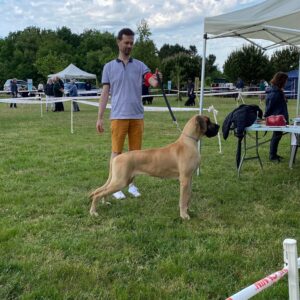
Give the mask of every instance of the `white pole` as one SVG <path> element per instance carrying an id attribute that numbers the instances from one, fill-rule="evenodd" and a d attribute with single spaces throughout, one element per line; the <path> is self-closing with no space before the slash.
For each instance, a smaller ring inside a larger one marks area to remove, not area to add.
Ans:
<path id="1" fill-rule="evenodd" d="M 288 266 L 288 274 L 289 296 L 289 300 L 298 300 L 300 299 L 299 294 L 299 285 L 298 264 L 297 243 L 297 241 L 293 239 L 285 239 L 283 243 L 284 251 L 284 261 Z"/>
<path id="2" fill-rule="evenodd" d="M 42 105 L 43 105 L 42 101 L 42 97 L 40 95 L 40 107 L 41 113 L 41 117 L 43 117 L 43 109 Z"/>
<path id="3" fill-rule="evenodd" d="M 199 112 L 200 116 L 202 114 L 203 106 L 204 91 L 205 75 L 205 71 L 206 53 L 206 46 L 207 40 L 207 36 L 206 32 L 203 36 L 203 48 L 202 59 L 201 78 L 200 77 L 201 82 L 200 95 L 199 108 Z M 201 155 L 201 143 L 199 139 L 198 146 L 198 151 Z M 199 175 L 199 166 L 197 170 L 197 175 Z"/>
<path id="4" fill-rule="evenodd" d="M 74 133 L 73 128 L 73 100 L 71 99 L 70 103 L 71 105 L 71 109 L 70 107 L 71 113 L 71 133 L 73 134 Z"/>
<path id="5" fill-rule="evenodd" d="M 299 56 L 298 71 L 298 83 L 297 98 L 297 104 L 296 117 L 300 116 L 299 115 L 299 109 L 300 93 L 300 50 L 299 52 Z"/>
<path id="6" fill-rule="evenodd" d="M 203 36 L 203 48 L 202 61 L 201 78 L 200 77 L 201 83 L 200 95 L 199 110 L 199 114 L 202 114 L 203 106 L 204 91 L 205 77 L 205 71 L 206 53 L 207 36 L 206 32 Z"/>

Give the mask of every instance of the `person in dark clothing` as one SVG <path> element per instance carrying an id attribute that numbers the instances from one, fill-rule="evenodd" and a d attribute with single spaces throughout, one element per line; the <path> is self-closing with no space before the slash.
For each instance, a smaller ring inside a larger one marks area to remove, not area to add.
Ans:
<path id="1" fill-rule="evenodd" d="M 11 93 L 11 97 L 13 98 L 17 98 L 18 91 L 17 80 L 15 79 L 14 78 L 11 82 L 10 87 Z M 10 103 L 10 108 L 17 108 L 17 107 L 16 103 Z"/>
<path id="2" fill-rule="evenodd" d="M 264 116 L 267 117 L 273 115 L 283 115 L 285 118 L 288 125 L 289 118 L 287 106 L 287 102 L 286 98 L 284 94 L 284 87 L 287 81 L 288 77 L 287 73 L 281 72 L 277 72 L 274 76 L 271 81 L 271 88 L 267 91 L 266 102 L 266 107 Z M 271 161 L 275 161 L 279 162 L 283 158 L 277 154 L 278 146 L 283 134 L 282 132 L 278 132 L 274 131 L 270 144 L 270 148 L 269 157 Z"/>
<path id="3" fill-rule="evenodd" d="M 78 97 L 78 92 L 77 87 L 75 83 L 75 79 L 71 80 L 71 86 L 69 90 L 69 96 L 72 97 Z M 73 100 L 72 102 L 73 104 L 73 111 L 76 112 L 80 111 L 79 106 L 77 102 Z"/>
<path id="4" fill-rule="evenodd" d="M 244 87 L 244 81 L 240 78 L 238 78 L 236 84 L 236 88 L 242 91 Z"/>
<path id="5" fill-rule="evenodd" d="M 46 97 L 46 111 L 50 110 L 49 109 L 49 107 L 54 108 L 52 107 L 53 103 L 49 104 L 48 101 L 52 98 L 54 97 L 54 93 L 53 86 L 54 86 L 53 81 L 51 78 L 49 78 L 45 87 L 45 90 L 44 90 Z"/>
<path id="6" fill-rule="evenodd" d="M 195 96 L 196 98 L 194 91 L 194 84 L 190 78 L 188 79 L 187 90 L 188 99 L 185 103 L 185 106 L 195 106 Z"/>
<path id="7" fill-rule="evenodd" d="M 90 91 L 92 87 L 90 82 L 88 80 L 85 84 L 85 87 L 86 91 Z"/>
<path id="8" fill-rule="evenodd" d="M 144 79 L 142 87 L 142 96 L 146 96 L 151 94 L 149 92 L 149 86 L 151 85 L 148 85 L 145 81 Z M 142 97 L 143 106 L 144 104 L 145 106 L 147 102 L 147 104 L 152 104 L 153 98 L 154 97 L 151 96 L 147 97 Z"/>
<path id="9" fill-rule="evenodd" d="M 54 96 L 55 98 L 62 97 L 63 97 L 64 91 L 64 85 L 62 80 L 58 77 L 54 77 L 54 81 L 53 90 Z M 63 102 L 55 102 L 55 107 L 54 111 L 56 112 L 60 111 L 64 111 L 64 107 Z"/>

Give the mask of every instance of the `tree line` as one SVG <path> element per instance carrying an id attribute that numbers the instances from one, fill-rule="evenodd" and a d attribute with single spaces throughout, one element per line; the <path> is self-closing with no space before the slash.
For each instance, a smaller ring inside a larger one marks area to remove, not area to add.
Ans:
<path id="1" fill-rule="evenodd" d="M 68 27 L 62 27 L 55 30 L 42 29 L 35 27 L 28 27 L 21 31 L 11 32 L 7 37 L 0 39 L 0 81 L 1 87 L 8 78 L 33 79 L 34 84 L 46 81 L 47 75 L 59 72 L 71 63 L 88 72 L 96 74 L 99 81 L 101 80 L 102 71 L 105 63 L 117 57 L 118 53 L 116 42 L 116 36 L 112 33 L 95 30 L 86 30 L 80 34 L 73 33 Z M 274 52 L 270 58 L 260 49 L 252 45 L 245 45 L 240 49 L 232 52 L 224 63 L 224 73 L 219 70 L 216 64 L 216 55 L 210 54 L 206 59 L 206 83 L 210 84 L 214 78 L 223 77 L 234 83 L 237 77 L 241 77 L 246 83 L 257 82 L 262 78 L 269 80 L 275 71 L 287 71 L 298 68 L 299 54 L 298 50 L 292 47 Z M 146 21 L 142 20 L 137 27 L 137 34 L 132 56 L 145 62 L 154 72 L 157 67 L 162 71 L 165 82 L 169 80 L 177 87 L 183 84 L 190 78 L 200 77 L 202 58 L 198 53 L 196 46 L 192 45 L 186 48 L 178 44 L 173 45 L 165 44 L 158 50 L 151 36 L 151 31 Z"/>

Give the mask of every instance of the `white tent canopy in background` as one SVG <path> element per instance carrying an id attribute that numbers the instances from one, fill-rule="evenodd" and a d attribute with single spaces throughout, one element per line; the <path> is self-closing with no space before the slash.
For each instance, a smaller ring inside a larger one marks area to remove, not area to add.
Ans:
<path id="1" fill-rule="evenodd" d="M 268 0 L 251 7 L 218 16 L 205 18 L 204 22 L 203 55 L 202 57 L 206 57 L 206 43 L 208 39 L 230 37 L 235 37 L 242 38 L 258 46 L 253 40 L 257 39 L 270 41 L 271 45 L 264 47 L 260 47 L 266 50 L 279 46 L 290 45 L 295 46 L 299 48 L 300 42 L 300 0 Z M 202 60 L 201 85 L 200 108 L 200 113 L 202 112 L 204 92 L 205 64 L 205 59 Z M 300 92 L 298 87 L 297 115 L 299 111 L 299 97 Z M 300 66 L 300 58 L 299 63 Z"/>
<path id="2" fill-rule="evenodd" d="M 61 78 L 62 79 L 96 79 L 96 75 L 94 74 L 89 73 L 80 69 L 76 66 L 73 64 L 71 64 L 63 70 L 58 73 L 48 75 L 48 78 L 51 77 L 57 76 Z"/>

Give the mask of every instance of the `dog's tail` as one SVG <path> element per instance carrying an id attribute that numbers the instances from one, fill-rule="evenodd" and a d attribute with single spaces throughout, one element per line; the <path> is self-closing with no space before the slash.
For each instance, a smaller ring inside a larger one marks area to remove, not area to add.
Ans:
<path id="1" fill-rule="evenodd" d="M 105 184 L 102 186 L 93 191 L 89 196 L 89 198 L 93 198 L 98 196 L 97 195 L 103 191 L 107 186 L 110 182 L 112 177 L 112 158 L 110 161 L 110 165 L 109 176 Z"/>

